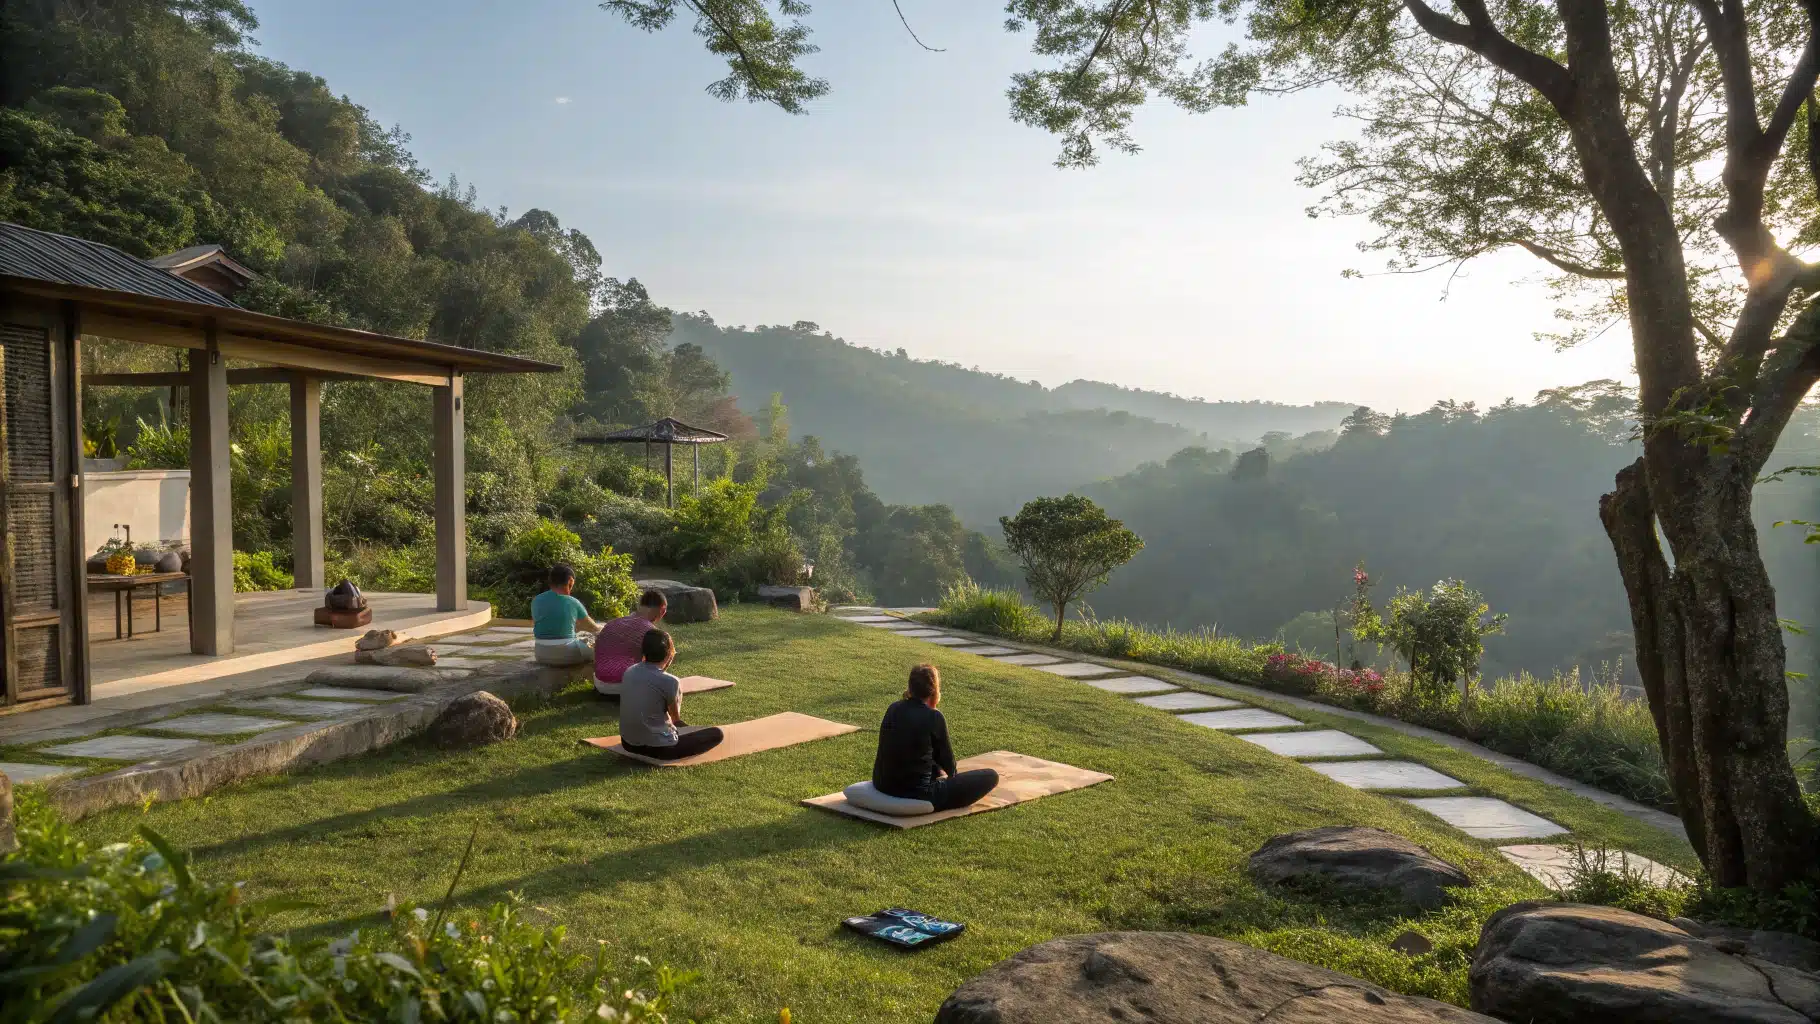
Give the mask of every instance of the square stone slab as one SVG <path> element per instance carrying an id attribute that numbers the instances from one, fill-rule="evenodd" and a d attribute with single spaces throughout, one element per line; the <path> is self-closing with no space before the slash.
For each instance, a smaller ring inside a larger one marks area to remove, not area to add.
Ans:
<path id="1" fill-rule="evenodd" d="M 493 633 L 522 634 L 527 635 L 533 633 L 533 627 L 527 626 L 503 625 L 489 627 L 488 632 Z"/>
<path id="2" fill-rule="evenodd" d="M 480 668 L 497 667 L 503 663 L 524 659 L 524 652 L 516 651 L 500 653 L 465 655 L 455 655 L 437 658 L 436 667 L 459 668 Z"/>
<path id="3" fill-rule="evenodd" d="M 305 718 L 324 718 L 371 709 L 372 705 L 337 701 L 298 699 L 283 697 L 272 697 L 236 702 L 234 706 L 247 709 L 295 716 Z"/>
<path id="4" fill-rule="evenodd" d="M 125 735 L 97 736 L 96 738 L 45 748 L 43 752 L 61 756 L 82 757 L 129 761 L 137 761 L 187 752 L 206 745 L 199 740 Z"/>
<path id="5" fill-rule="evenodd" d="M 1124 695 L 1163 693 L 1180 689 L 1174 685 L 1151 677 L 1136 676 L 1124 676 L 1115 678 L 1082 680 L 1088 685 L 1104 691 Z"/>
<path id="6" fill-rule="evenodd" d="M 203 713 L 162 720 L 149 724 L 144 728 L 195 736 L 221 736 L 242 733 L 258 732 L 296 724 L 289 721 L 221 713 Z"/>
<path id="7" fill-rule="evenodd" d="M 851 614 L 874 614 L 880 612 L 881 608 L 877 606 L 851 605 L 834 606 L 832 610 L 836 615 L 845 616 Z"/>
<path id="8" fill-rule="evenodd" d="M 1339 757 L 1383 754 L 1382 750 L 1369 742 L 1337 730 L 1322 730 L 1305 732 L 1247 735 L 1240 738 L 1285 757 L 1296 758 Z"/>
<path id="9" fill-rule="evenodd" d="M 932 607 L 915 606 L 911 607 L 900 607 L 885 609 L 888 611 L 908 616 L 933 612 L 938 610 Z"/>
<path id="10" fill-rule="evenodd" d="M 80 771 L 78 767 L 63 765 L 51 765 L 9 762 L 0 762 L 0 774 L 5 774 L 14 785 L 26 785 L 40 782 Z"/>
<path id="11" fill-rule="evenodd" d="M 976 643 L 968 638 L 946 635 L 940 635 L 926 638 L 928 642 L 943 646 L 954 647 L 970 645 Z"/>
<path id="12" fill-rule="evenodd" d="M 938 630 L 925 628 L 913 628 L 895 631 L 900 636 L 926 639 L 930 638 L 943 637 L 947 635 Z"/>
<path id="13" fill-rule="evenodd" d="M 1558 890 L 1571 884 L 1578 863 L 1574 851 L 1566 847 L 1543 844 L 1500 846 L 1500 854 L 1545 885 Z M 1685 884 L 1690 880 L 1673 868 L 1637 854 L 1614 850 L 1604 852 L 1602 861 L 1600 850 L 1587 850 L 1588 867 L 1602 867 L 1615 873 L 1624 872 L 1641 875 L 1654 885 L 1665 887 Z"/>
<path id="14" fill-rule="evenodd" d="M 319 686 L 300 690 L 293 696 L 343 700 L 388 701 L 402 699 L 410 694 L 332 686 Z"/>
<path id="15" fill-rule="evenodd" d="M 1491 839 L 1539 838 L 1566 833 L 1567 829 L 1497 798 L 1479 797 L 1430 797 L 1426 798 L 1405 798 L 1405 802 L 1435 816 L 1475 838 Z"/>
<path id="16" fill-rule="evenodd" d="M 1048 655 L 1037 653 L 1025 653 L 1007 657 L 999 657 L 992 659 L 1002 664 L 1022 666 L 1034 666 L 1059 663 L 1062 659 Z"/>
<path id="17" fill-rule="evenodd" d="M 982 656 L 992 656 L 1012 654 L 1018 653 L 1018 649 L 1004 646 L 984 644 L 975 646 L 958 646 L 953 649 L 962 652 Z"/>
<path id="18" fill-rule="evenodd" d="M 1258 708 L 1239 708 L 1230 710 L 1202 712 L 1178 716 L 1180 720 L 1196 725 L 1218 730 L 1251 730 L 1298 726 L 1304 723 L 1284 715 Z"/>
<path id="19" fill-rule="evenodd" d="M 842 621 L 856 623 L 880 623 L 903 622 L 900 617 L 878 614 L 863 614 L 865 615 L 836 616 Z"/>
<path id="20" fill-rule="evenodd" d="M 1121 670 L 1091 663 L 1065 662 L 1058 664 L 1037 666 L 1039 671 L 1070 678 L 1081 678 L 1091 676 L 1100 676 L 1118 674 Z"/>
<path id="21" fill-rule="evenodd" d="M 1196 711 L 1240 706 L 1241 702 L 1229 699 L 1191 691 L 1180 691 L 1136 698 L 1136 703 L 1153 708 L 1170 711 Z"/>
<path id="22" fill-rule="evenodd" d="M 1313 763 L 1307 766 L 1315 771 L 1352 788 L 1359 789 L 1416 789 L 1439 790 L 1463 788 L 1464 783 L 1415 762 L 1379 760 Z"/>

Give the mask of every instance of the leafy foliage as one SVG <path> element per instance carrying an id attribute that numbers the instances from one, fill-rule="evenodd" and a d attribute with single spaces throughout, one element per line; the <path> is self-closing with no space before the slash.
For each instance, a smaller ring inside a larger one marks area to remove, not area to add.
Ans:
<path id="1" fill-rule="evenodd" d="M 1068 604 L 1104 583 L 1112 570 L 1131 560 L 1143 546 L 1142 540 L 1086 497 L 1072 495 L 1053 498 L 1039 498 L 1025 504 L 1015 517 L 1000 517 L 1008 550 L 1020 562 L 1031 592 L 1055 607 L 1055 636 L 1060 636 Z"/>
<path id="2" fill-rule="evenodd" d="M 1458 580 L 1439 580 L 1428 593 L 1402 589 L 1389 601 L 1388 618 L 1381 617 L 1366 598 L 1361 571 L 1360 593 L 1352 627 L 1355 638 L 1391 648 L 1408 663 L 1411 675 L 1428 687 L 1452 689 L 1476 672 L 1483 653 L 1483 637 L 1502 631 L 1507 614 L 1491 615 L 1482 595 Z"/>
<path id="3" fill-rule="evenodd" d="M 657 1024 L 670 1020 L 677 993 L 693 976 L 659 968 L 650 972 L 649 988 L 626 985 L 610 975 L 607 962 L 563 950 L 564 928 L 533 926 L 517 902 L 499 902 L 483 913 L 453 909 L 446 900 L 433 917 L 426 908 L 393 907 L 388 924 L 334 940 L 301 940 L 262 930 L 269 915 L 293 907 L 287 900 L 247 901 L 239 886 L 210 881 L 192 872 L 187 856 L 146 825 L 133 840 L 94 849 L 73 837 L 37 793 L 21 798 L 18 850 L 0 860 L 0 1021 L 10 1024 L 88 1020 L 280 1021 L 409 1019 L 430 1022 L 577 1022 L 596 1019 Z"/>
<path id="4" fill-rule="evenodd" d="M 480 560 L 470 573 L 504 618 L 529 618 L 532 599 L 547 588 L 547 575 L 552 564 L 567 563 L 575 572 L 573 595 L 599 621 L 628 614 L 639 596 L 631 575 L 632 557 L 603 549 L 590 554 L 582 548 L 580 536 L 558 523 L 541 520 Z"/>
<path id="5" fill-rule="evenodd" d="M 295 583 L 294 576 L 278 567 L 270 551 L 247 552 L 236 550 L 233 554 L 234 589 L 237 593 L 293 589 Z"/>

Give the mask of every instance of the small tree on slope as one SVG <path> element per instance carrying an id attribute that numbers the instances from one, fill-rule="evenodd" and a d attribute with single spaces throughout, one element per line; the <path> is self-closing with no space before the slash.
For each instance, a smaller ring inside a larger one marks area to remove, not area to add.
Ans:
<path id="1" fill-rule="evenodd" d="M 1032 592 L 1055 608 L 1055 626 L 1052 637 L 1060 639 L 1067 605 L 1105 583 L 1111 571 L 1130 561 L 1144 547 L 1141 539 L 1089 499 L 1077 495 L 1038 498 L 1025 504 L 1016 517 L 1000 517 L 1008 548 L 1019 561 Z"/>

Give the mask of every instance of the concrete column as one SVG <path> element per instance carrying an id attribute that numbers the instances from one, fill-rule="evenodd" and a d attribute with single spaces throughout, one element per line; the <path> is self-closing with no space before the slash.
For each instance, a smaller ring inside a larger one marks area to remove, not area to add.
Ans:
<path id="1" fill-rule="evenodd" d="M 298 589 L 321 590 L 326 588 L 324 561 L 322 489 L 320 438 L 320 403 L 321 381 L 298 372 L 290 384 L 291 461 L 293 504 L 293 554 L 295 585 Z"/>
<path id="2" fill-rule="evenodd" d="M 460 376 L 452 376 L 450 386 L 433 387 L 433 469 L 435 492 L 437 607 L 440 612 L 466 609 L 467 585 L 465 506 L 465 433 L 463 419 L 463 383 Z"/>
<path id="3" fill-rule="evenodd" d="M 208 350 L 189 352 L 188 400 L 191 440 L 191 638 L 192 652 L 204 655 L 228 655 L 234 651 L 233 548 L 230 487 L 231 474 L 226 363 L 216 347 L 214 327 L 208 330 Z"/>

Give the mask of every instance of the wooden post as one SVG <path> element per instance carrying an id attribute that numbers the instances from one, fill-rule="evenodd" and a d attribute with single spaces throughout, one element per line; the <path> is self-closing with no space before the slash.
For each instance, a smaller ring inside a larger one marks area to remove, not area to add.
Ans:
<path id="1" fill-rule="evenodd" d="M 700 463 L 699 457 L 700 447 L 699 443 L 691 446 L 693 461 L 693 492 L 699 499 Z"/>
<path id="2" fill-rule="evenodd" d="M 65 302 L 63 315 L 66 379 L 65 407 L 68 423 L 66 432 L 72 488 L 67 517 L 70 551 L 67 567 L 71 586 L 68 600 L 72 607 L 69 680 L 74 704 L 88 704 L 91 700 L 91 668 L 88 646 L 85 519 L 82 463 L 84 450 L 81 380 L 81 309 L 75 302 Z"/>
<path id="3" fill-rule="evenodd" d="M 673 491 L 673 443 L 666 443 L 665 450 L 666 496 L 667 506 L 671 508 L 675 507 Z"/>
<path id="4" fill-rule="evenodd" d="M 321 590 L 326 588 L 324 559 L 321 453 L 320 448 L 320 380 L 298 372 L 290 382 L 290 406 L 294 586 L 301 590 Z"/>
<path id="5" fill-rule="evenodd" d="M 191 652 L 214 657 L 231 654 L 234 649 L 234 591 L 228 391 L 225 361 L 217 347 L 216 328 L 211 324 L 207 330 L 207 350 L 189 352 L 188 399 L 191 439 Z"/>
<path id="6" fill-rule="evenodd" d="M 467 585 L 465 507 L 465 436 L 462 407 L 463 387 L 462 377 L 454 375 L 447 386 L 433 387 L 433 466 L 435 494 L 437 609 L 442 612 L 465 610 L 467 603 Z"/>

